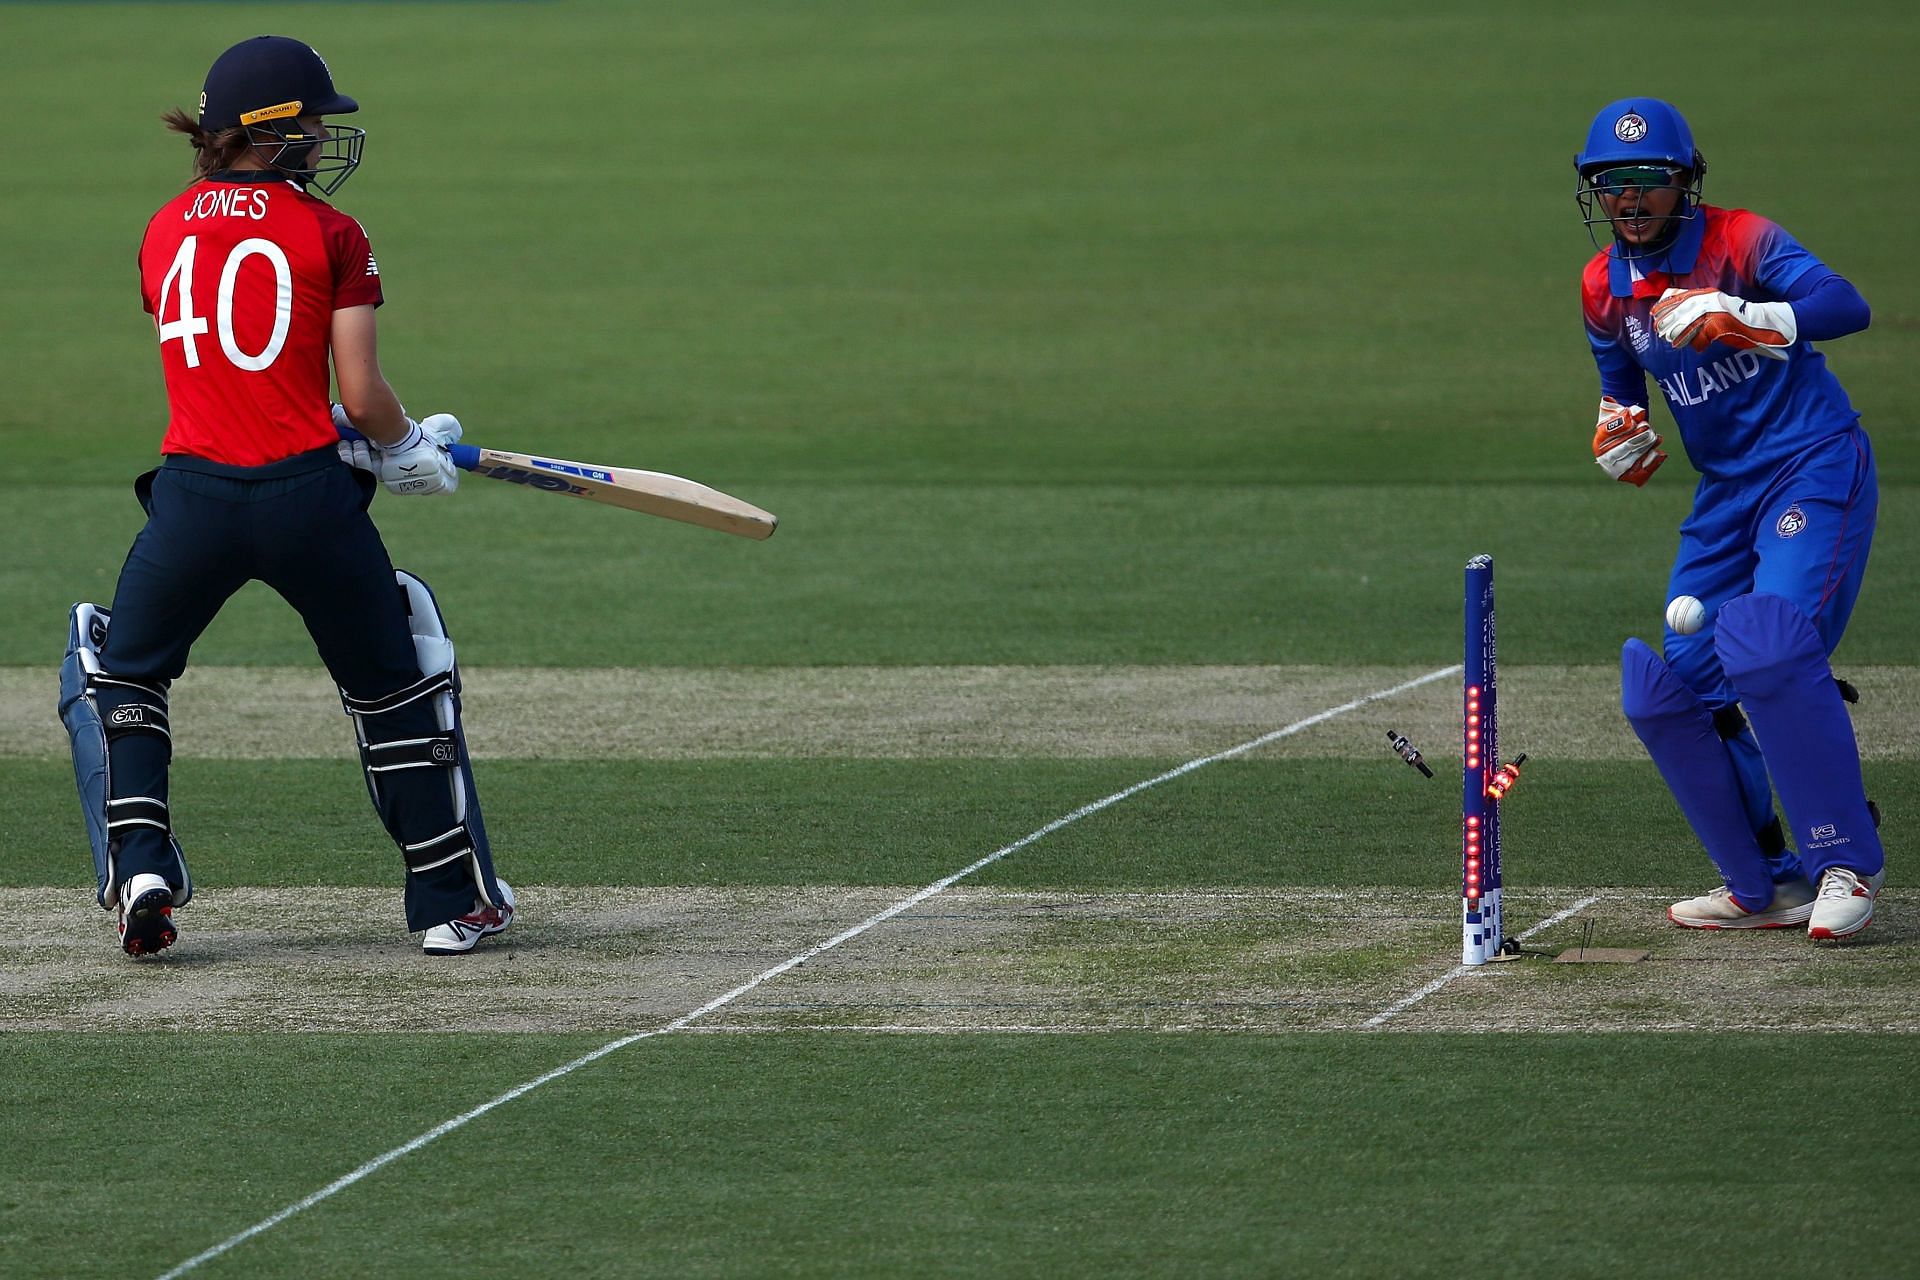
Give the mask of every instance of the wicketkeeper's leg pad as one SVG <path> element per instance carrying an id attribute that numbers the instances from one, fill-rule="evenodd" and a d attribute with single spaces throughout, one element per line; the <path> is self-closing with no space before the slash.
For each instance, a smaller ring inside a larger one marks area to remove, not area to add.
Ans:
<path id="1" fill-rule="evenodd" d="M 342 704 L 354 723 L 362 764 L 373 805 L 400 849 L 407 868 L 406 907 L 410 929 L 430 928 L 473 910 L 475 896 L 492 907 L 501 903 L 461 722 L 460 679 L 453 646 L 432 593 L 416 576 L 396 569 L 396 580 L 405 595 L 420 678 L 407 686 L 378 697 L 359 698 L 342 688 Z"/>
<path id="2" fill-rule="evenodd" d="M 101 656 L 111 618 L 110 610 L 82 602 L 71 610 L 68 652 L 61 666 L 59 714 L 69 734 L 77 788 L 96 872 L 97 900 L 104 909 L 117 909 L 123 870 L 123 849 L 130 841 L 146 847 L 140 862 L 165 877 L 172 888 L 174 906 L 185 906 L 193 892 L 185 857 L 172 828 L 164 780 L 171 753 L 167 682 L 124 678 L 102 669 Z M 143 786 L 116 786 L 114 760 L 121 759 L 123 776 L 148 780 Z M 129 875 L 150 869 L 137 864 Z"/>
<path id="3" fill-rule="evenodd" d="M 1882 870 L 1885 858 L 1865 796 L 1857 742 L 1841 691 L 1832 673 L 1824 645 L 1812 622 L 1793 602 L 1770 593 L 1753 593 L 1730 600 L 1719 611 L 1715 646 L 1755 731 L 1810 878 L 1838 865 L 1870 876 Z"/>
<path id="4" fill-rule="evenodd" d="M 1757 836 L 1733 757 L 1709 707 L 1643 641 L 1630 638 L 1622 651 L 1622 708 L 1735 899 L 1750 911 L 1764 911 L 1773 899 L 1777 871 Z"/>

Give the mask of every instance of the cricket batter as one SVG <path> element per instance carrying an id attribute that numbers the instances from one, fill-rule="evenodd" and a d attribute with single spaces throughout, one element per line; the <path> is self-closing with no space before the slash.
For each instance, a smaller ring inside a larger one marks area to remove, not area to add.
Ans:
<path id="1" fill-rule="evenodd" d="M 379 271 L 362 227 L 324 201 L 358 167 L 365 131 L 326 124 L 324 117 L 357 111 L 315 51 L 296 39 L 261 35 L 226 50 L 208 71 L 197 120 L 176 109 L 163 118 L 194 147 L 194 182 L 152 216 L 138 255 L 143 305 L 153 315 L 170 410 L 160 466 L 134 483 L 148 517 L 121 570 L 111 608 L 74 606 L 58 708 L 69 733 L 101 907 L 117 912 L 121 946 L 129 956 L 154 955 L 177 940 L 172 910 L 189 902 L 193 887 L 169 806 L 169 684 L 183 672 L 190 648 L 228 598 L 250 579 L 266 582 L 300 613 L 354 723 L 370 796 L 405 861 L 405 917 L 430 954 L 460 954 L 513 921 L 514 895 L 495 875 L 460 724 L 458 668 L 437 607 L 424 582 L 395 568 L 366 510 L 378 481 L 401 496 L 452 493 L 458 480 L 448 452 L 461 427 L 449 414 L 411 421 L 377 364 L 375 310 L 383 302 Z M 355 470 L 335 428 L 340 420 L 366 435 Z M 330 358 L 340 403 L 328 403 Z"/>
<path id="2" fill-rule="evenodd" d="M 1703 204 L 1704 160 L 1680 111 L 1657 98 L 1628 98 L 1600 110 L 1576 159 L 1578 204 L 1597 246 L 1610 233 L 1582 277 L 1586 331 L 1601 379 L 1594 458 L 1612 479 L 1642 486 L 1666 458 L 1647 415 L 1646 375 L 1652 374 L 1701 478 L 1672 570 L 1668 597 L 1696 596 L 1706 619 L 1686 634 L 1667 627 L 1661 654 L 1631 638 L 1622 654 L 1622 707 L 1722 877 L 1723 887 L 1670 906 L 1669 919 L 1691 928 L 1805 927 L 1816 940 L 1847 937 L 1868 926 L 1885 873 L 1877 817 L 1864 794 L 1857 742 L 1828 660 L 1844 632 L 1862 582 L 1876 520 L 1877 486 L 1873 451 L 1846 394 L 1813 345 L 1866 329 L 1870 308 L 1855 288 L 1773 223 L 1751 212 Z M 1799 853 L 1791 852 L 1770 798 L 1777 789 Z"/>

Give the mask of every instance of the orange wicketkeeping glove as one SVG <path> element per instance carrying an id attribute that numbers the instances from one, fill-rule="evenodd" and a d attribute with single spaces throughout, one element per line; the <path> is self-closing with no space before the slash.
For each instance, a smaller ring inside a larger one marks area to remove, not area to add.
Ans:
<path id="1" fill-rule="evenodd" d="M 1782 361 L 1797 338 L 1797 321 L 1790 304 L 1748 301 L 1719 291 L 1704 289 L 1685 290 L 1668 289 L 1652 309 L 1651 316 L 1657 335 L 1673 347 L 1686 345 L 1700 352 L 1716 341 L 1734 349 L 1750 349 L 1763 356 Z"/>
<path id="2" fill-rule="evenodd" d="M 1668 456 L 1657 448 L 1663 439 L 1650 428 L 1646 407 L 1634 405 L 1622 405 L 1610 397 L 1603 397 L 1600 404 L 1593 448 L 1596 462 L 1612 479 L 1642 487 Z"/>

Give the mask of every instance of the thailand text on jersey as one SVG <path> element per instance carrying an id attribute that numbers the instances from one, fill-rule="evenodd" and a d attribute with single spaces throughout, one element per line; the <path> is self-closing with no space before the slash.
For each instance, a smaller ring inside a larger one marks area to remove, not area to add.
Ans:
<path id="1" fill-rule="evenodd" d="M 356 221 L 277 175 L 234 172 L 199 180 L 160 209 L 149 223 L 139 254 L 143 305 L 155 318 L 170 411 L 162 453 L 189 454 L 232 465 L 258 466 L 333 443 L 337 438 L 329 417 L 329 357 L 332 314 L 336 309 L 382 302 L 379 274 L 366 235 Z"/>
<path id="2" fill-rule="evenodd" d="M 1665 288 L 1710 288 L 1752 301 L 1783 301 L 1798 280 L 1829 270 L 1782 228 L 1752 212 L 1702 205 L 1670 248 L 1649 261 L 1645 279 L 1632 263 L 1615 259 L 1611 248 L 1596 255 L 1584 270 L 1582 286 L 1587 335 L 1606 390 L 1625 401 L 1628 388 L 1643 389 L 1631 402 L 1644 404 L 1644 374 L 1651 374 L 1664 396 L 1693 463 L 1707 477 L 1729 478 L 1766 472 L 1815 443 L 1850 429 L 1859 417 L 1818 351 L 1805 340 L 1794 343 L 1783 362 L 1714 342 L 1704 351 L 1671 347 L 1656 335 L 1648 313 Z"/>

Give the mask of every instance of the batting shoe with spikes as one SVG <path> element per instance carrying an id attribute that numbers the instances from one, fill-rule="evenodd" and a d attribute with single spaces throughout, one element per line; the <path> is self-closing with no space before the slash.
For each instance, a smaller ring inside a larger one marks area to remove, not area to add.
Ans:
<path id="1" fill-rule="evenodd" d="M 1724 885 L 1705 895 L 1672 904 L 1667 913 L 1671 922 L 1682 927 L 1702 929 L 1749 929 L 1790 927 L 1805 924 L 1814 913 L 1815 893 L 1813 886 L 1802 877 L 1776 883 L 1773 901 L 1763 910 L 1749 911 L 1738 903 Z"/>
<path id="2" fill-rule="evenodd" d="M 1875 901 L 1885 878 L 1885 870 L 1870 876 L 1864 876 L 1853 870 L 1835 867 L 1823 873 L 1808 924 L 1808 937 L 1818 940 L 1834 940 L 1849 937 L 1863 930 L 1873 919 Z"/>
<path id="3" fill-rule="evenodd" d="M 173 891 L 165 879 L 157 874 L 144 873 L 133 876 L 122 886 L 118 922 L 118 930 L 123 951 L 130 956 L 154 955 L 172 945 L 177 937 L 177 930 L 172 921 Z"/>
<path id="4" fill-rule="evenodd" d="M 455 955 L 470 952 L 481 939 L 503 932 L 513 921 L 516 910 L 515 894 L 504 880 L 497 880 L 502 902 L 496 907 L 477 902 L 473 911 L 427 930 L 423 942 L 423 952 L 430 955 Z"/>

